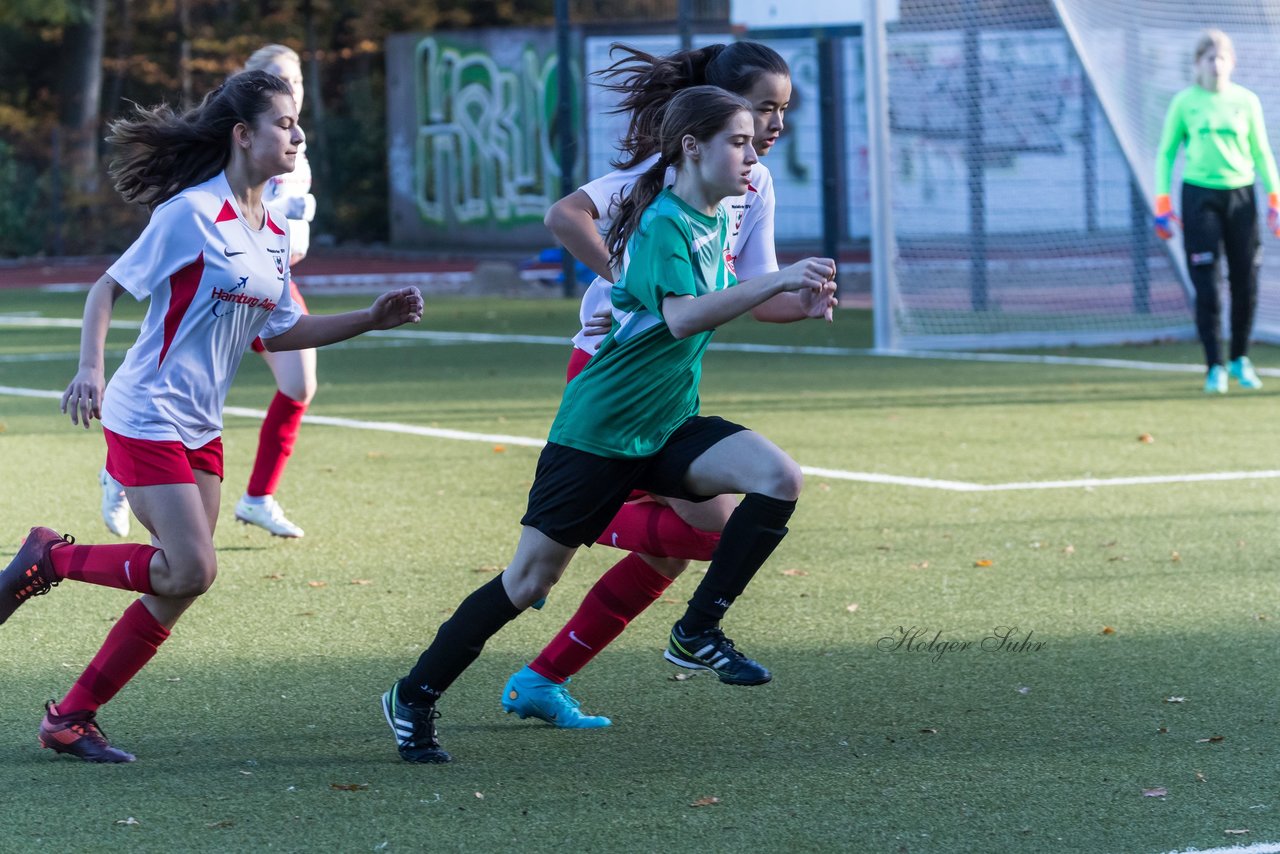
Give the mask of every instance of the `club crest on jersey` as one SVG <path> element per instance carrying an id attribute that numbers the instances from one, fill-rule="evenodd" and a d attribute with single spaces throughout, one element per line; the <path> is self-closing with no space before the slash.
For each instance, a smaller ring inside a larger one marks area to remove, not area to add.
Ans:
<path id="1" fill-rule="evenodd" d="M 724 251 L 724 259 L 727 270 L 736 277 L 735 261 L 736 257 L 730 251 L 727 246 Z"/>

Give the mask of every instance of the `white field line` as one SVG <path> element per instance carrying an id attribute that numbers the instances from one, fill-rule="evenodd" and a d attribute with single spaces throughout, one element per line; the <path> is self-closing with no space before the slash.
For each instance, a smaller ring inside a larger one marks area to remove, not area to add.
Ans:
<path id="1" fill-rule="evenodd" d="M 1219 847 L 1208 849 L 1202 849 L 1192 848 L 1167 852 L 1167 854 L 1280 854 L 1280 843 L 1265 843 L 1261 842 L 1246 846 Z"/>
<path id="2" fill-rule="evenodd" d="M 718 351 L 826 356 L 872 356 L 924 360 L 1027 364 L 1067 365 L 1158 372 L 1203 373 L 1204 365 L 1101 358 L 1023 354 L 939 351 L 892 351 L 861 348 L 774 345 L 742 343 L 713 342 L 709 349 Z M 411 341 L 436 344 L 521 344 L 569 346 L 568 337 L 402 329 L 368 332 L 363 338 L 383 339 L 387 346 L 404 346 Z M 79 319 L 34 317 L 21 314 L 0 315 L 0 327 L 80 329 Z M 66 355 L 51 354 L 44 356 L 8 356 L 6 362 L 49 360 L 61 358 L 77 358 L 76 354 Z M 326 349 L 379 346 L 368 341 L 355 340 L 333 345 Z M 140 322 L 115 320 L 110 325 L 111 329 L 136 330 L 140 328 Z M 1258 368 L 1259 375 L 1280 377 L 1280 368 Z"/>
<path id="3" fill-rule="evenodd" d="M 1179 475 L 1110 478 L 1090 478 L 1071 480 L 985 484 L 833 469 L 809 466 L 800 466 L 807 476 L 848 481 L 972 493 L 982 492 L 1021 491 L 1205 482 L 1280 478 L 1280 470 L 1196 473 Z M 396 433 L 444 439 L 539 448 L 546 444 L 541 439 L 503 434 L 479 433 L 390 422 L 369 421 L 307 414 L 303 419 L 305 423 L 351 429 Z M 0 385 L 0 395 L 60 400 L 62 392 Z M 224 414 L 258 420 L 265 419 L 265 410 L 226 406 Z"/>

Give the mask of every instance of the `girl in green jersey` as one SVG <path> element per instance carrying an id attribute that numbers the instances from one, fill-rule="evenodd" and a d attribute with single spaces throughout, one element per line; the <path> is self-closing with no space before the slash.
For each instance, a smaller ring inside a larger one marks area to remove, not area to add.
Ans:
<path id="1" fill-rule="evenodd" d="M 725 525 L 717 551 L 687 613 L 675 627 L 665 657 L 681 666 L 714 670 L 722 681 L 748 685 L 770 681 L 770 671 L 741 653 L 719 628 L 720 619 L 784 536 L 803 482 L 799 466 L 777 446 L 741 425 L 700 414 L 697 391 L 702 355 L 716 327 L 783 293 L 795 302 L 795 319 L 817 315 L 835 303 L 835 262 L 811 257 L 773 275 L 738 284 L 726 261 L 728 217 L 719 202 L 745 192 L 756 157 L 751 102 L 717 87 L 697 85 L 672 97 L 661 126 L 661 157 L 638 180 L 616 217 L 607 242 L 616 259 L 627 255 L 611 299 L 621 315 L 590 362 L 569 385 L 539 461 L 515 555 L 503 573 L 468 596 L 441 627 L 413 669 L 383 696 L 383 708 L 403 759 L 418 762 L 449 762 L 435 732 L 436 700 L 479 654 L 488 638 L 551 590 L 579 546 L 593 544 L 634 489 L 697 501 L 724 493 L 746 494 Z M 662 187 L 667 167 L 677 168 L 674 186 Z"/>

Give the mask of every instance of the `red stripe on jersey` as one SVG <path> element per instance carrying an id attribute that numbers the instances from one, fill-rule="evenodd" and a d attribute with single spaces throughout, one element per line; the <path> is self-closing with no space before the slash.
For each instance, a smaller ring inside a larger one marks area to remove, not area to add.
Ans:
<path id="1" fill-rule="evenodd" d="M 204 265 L 203 251 L 192 263 L 172 275 L 169 280 L 171 289 L 170 302 L 164 321 L 163 343 L 157 366 L 162 364 L 179 326 L 195 295 L 202 277 Z"/>
<path id="2" fill-rule="evenodd" d="M 223 205 L 215 221 L 215 224 L 235 220 L 239 217 L 229 200 L 225 200 Z"/>
<path id="3" fill-rule="evenodd" d="M 755 188 L 749 181 L 747 189 L 747 192 L 759 194 L 758 188 Z"/>
<path id="4" fill-rule="evenodd" d="M 267 225 L 272 232 L 281 236 L 285 235 L 285 231 L 274 223 L 269 212 L 266 215 L 266 221 Z"/>

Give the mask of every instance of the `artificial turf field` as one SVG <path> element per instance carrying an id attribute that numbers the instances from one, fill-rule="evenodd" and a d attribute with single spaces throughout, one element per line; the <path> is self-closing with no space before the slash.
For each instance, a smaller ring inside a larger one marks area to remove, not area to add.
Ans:
<path id="1" fill-rule="evenodd" d="M 132 766 L 86 766 L 35 747 L 42 701 L 63 695 L 131 595 L 69 582 L 24 606 L 0 630 L 0 776 L 5 797 L 0 851 L 544 851 L 1163 852 L 1280 842 L 1280 529 L 1280 478 L 1184 481 L 1181 476 L 1280 470 L 1276 376 L 1259 392 L 1205 398 L 1198 375 L 1061 364 L 995 364 L 831 354 L 713 351 L 705 359 L 703 410 L 749 424 L 812 469 L 788 537 L 725 621 L 729 635 L 776 674 L 766 687 L 732 688 L 705 674 L 681 680 L 659 652 L 700 575 L 696 566 L 572 683 L 586 711 L 611 715 L 611 729 L 575 732 L 502 715 L 498 698 L 506 676 L 535 656 L 619 553 L 602 547 L 580 552 L 543 611 L 526 614 L 503 630 L 442 701 L 441 737 L 455 764 L 419 767 L 399 760 L 377 699 L 412 663 L 451 608 L 510 559 L 538 450 L 502 439 L 465 440 L 319 424 L 305 426 L 278 498 L 308 536 L 287 542 L 235 523 L 231 509 L 248 475 L 258 422 L 228 415 L 218 583 L 184 618 L 154 661 L 100 715 L 110 739 L 139 756 Z M 576 302 L 429 298 L 421 330 L 504 336 L 480 342 L 389 336 L 321 352 L 316 416 L 543 439 L 557 406 L 568 346 L 506 341 L 512 335 L 566 337 L 575 328 Z M 101 436 L 69 425 L 52 399 L 17 395 L 14 389 L 62 390 L 74 372 L 78 329 L 0 324 L 0 538 L 11 553 L 32 524 L 49 525 L 87 542 L 112 542 L 98 516 Z M 841 310 L 835 323 L 773 328 L 738 320 L 715 340 L 855 349 L 869 345 L 867 315 Z M 83 295 L 0 290 L 0 316 L 79 317 Z M 262 360 L 248 355 L 227 405 L 263 410 L 275 389 Z M 1195 364 L 1196 349 L 1186 344 L 1081 352 L 1077 355 Z M 313 312 L 347 309 L 367 299 L 307 296 Z M 113 367 L 136 333 L 120 328 L 108 338 Z M 1259 368 L 1280 367 L 1276 350 L 1256 348 Z M 142 309 L 122 299 L 116 318 L 138 320 Z M 1021 487 L 960 491 L 940 482 Z M 921 479 L 877 483 L 842 472 Z M 1092 477 L 1093 486 L 1039 487 Z"/>

